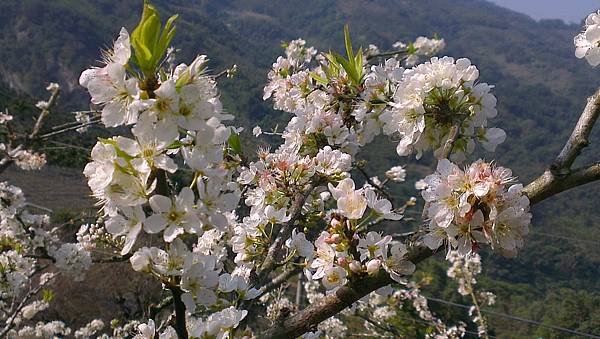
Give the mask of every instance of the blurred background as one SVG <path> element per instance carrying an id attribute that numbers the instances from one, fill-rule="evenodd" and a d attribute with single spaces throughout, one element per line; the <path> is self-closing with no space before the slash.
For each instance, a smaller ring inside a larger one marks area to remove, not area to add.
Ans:
<path id="1" fill-rule="evenodd" d="M 493 123 L 507 132 L 507 141 L 493 154 L 480 154 L 514 170 L 521 182 L 527 183 L 543 171 L 562 147 L 589 96 L 600 84 L 600 73 L 574 56 L 573 37 L 581 30 L 581 21 L 600 6 L 600 1 L 436 0 L 311 0 L 294 1 L 240 0 L 153 0 L 164 16 L 179 13 L 178 32 L 173 43 L 178 49 L 177 62 L 189 62 L 198 54 L 207 54 L 214 73 L 238 64 L 236 78 L 218 80 L 225 109 L 236 116 L 236 125 L 245 127 L 247 150 L 266 143 L 252 138 L 250 131 L 257 124 L 265 130 L 285 125 L 289 115 L 272 109 L 270 103 L 262 101 L 262 91 L 270 66 L 282 52 L 280 43 L 301 37 L 321 51 L 341 50 L 343 42 L 343 24 L 349 23 L 354 45 L 376 44 L 381 50 L 390 50 L 395 41 L 411 42 L 418 36 L 440 35 L 447 43 L 441 55 L 469 58 L 480 70 L 481 80 L 495 85 L 499 114 Z M 483 254 L 484 273 L 479 283 L 499 296 L 493 311 L 502 315 L 489 314 L 493 336 L 503 338 L 539 337 L 548 338 L 566 338 L 570 335 L 555 328 L 560 327 L 600 335 L 600 184 L 591 184 L 560 195 L 534 207 L 532 232 L 523 251 L 514 260 Z M 89 98 L 77 84 L 80 72 L 97 61 L 100 47 L 110 46 L 122 25 L 131 30 L 138 22 L 142 1 L 96 0 L 1 0 L 0 7 L 0 110 L 7 108 L 22 124 L 28 124 L 38 113 L 34 103 L 47 98 L 46 85 L 50 82 L 59 82 L 63 90 L 58 106 L 51 115 L 49 125 L 74 120 L 72 111 L 88 109 Z M 31 201 L 53 210 L 56 220 L 66 220 L 75 213 L 93 211 L 93 202 L 81 172 L 96 137 L 110 134 L 97 126 L 85 135 L 74 133 L 63 136 L 61 141 L 80 148 L 54 146 L 46 150 L 50 165 L 39 174 L 10 169 L 0 175 L 0 179 L 21 187 Z M 84 313 L 105 312 L 108 319 L 116 312 L 133 312 L 143 292 L 98 268 L 82 283 L 65 286 L 54 314 L 77 324 L 91 318 Z M 382 176 L 384 171 L 395 165 L 407 165 L 410 181 L 405 185 L 398 185 L 396 194 L 406 198 L 417 194 L 412 184 L 431 170 L 409 158 L 398 158 L 391 143 L 382 139 L 370 146 L 359 158 L 367 160 L 370 174 Z M 442 260 L 428 260 L 421 271 L 431 282 L 425 290 L 426 295 L 457 303 L 464 303 L 446 276 L 447 263 Z M 465 309 L 432 302 L 431 307 L 443 319 L 469 321 Z M 599 132 L 592 136 L 592 145 L 578 161 L 587 162 L 598 156 Z M 86 305 L 74 303 L 70 298 L 72 294 L 85 295 Z"/>

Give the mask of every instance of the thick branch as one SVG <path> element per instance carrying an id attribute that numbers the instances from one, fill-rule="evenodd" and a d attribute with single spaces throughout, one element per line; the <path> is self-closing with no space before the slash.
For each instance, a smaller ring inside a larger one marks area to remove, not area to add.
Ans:
<path id="1" fill-rule="evenodd" d="M 353 281 L 341 287 L 337 291 L 326 296 L 317 303 L 313 304 L 302 311 L 271 328 L 261 335 L 261 337 L 268 338 L 290 338 L 299 336 L 309 331 L 313 330 L 314 326 L 324 320 L 336 314 L 371 292 L 394 282 L 384 270 L 380 270 L 380 272 L 376 275 Z M 407 259 L 415 263 L 417 263 L 432 255 L 433 251 L 425 247 L 418 246 L 413 248 Z"/>
<path id="2" fill-rule="evenodd" d="M 595 181 L 600 179 L 600 163 L 597 163 L 570 171 L 568 174 L 562 176 L 558 176 L 552 173 L 552 170 L 548 170 L 524 188 L 524 192 L 528 197 L 531 204 L 535 204 L 547 198 L 569 189 Z"/>
<path id="3" fill-rule="evenodd" d="M 552 173 L 556 175 L 564 175 L 568 173 L 572 164 L 582 151 L 589 143 L 588 139 L 594 125 L 600 114 L 600 88 L 596 93 L 587 99 L 587 103 L 571 135 L 561 151 L 551 166 Z"/>

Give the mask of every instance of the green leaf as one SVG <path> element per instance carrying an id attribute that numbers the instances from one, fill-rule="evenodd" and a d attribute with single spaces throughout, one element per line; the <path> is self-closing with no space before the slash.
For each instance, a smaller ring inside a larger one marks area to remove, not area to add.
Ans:
<path id="1" fill-rule="evenodd" d="M 357 72 L 355 67 L 353 63 L 355 63 L 344 59 L 341 55 L 336 55 L 336 61 L 341 65 L 348 75 L 348 76 L 353 83 L 358 84 L 360 80 Z"/>
<path id="2" fill-rule="evenodd" d="M 138 65 L 144 70 L 148 64 L 152 57 L 152 53 L 150 49 L 148 48 L 144 42 L 139 39 L 134 39 L 134 43 L 133 45 L 135 52 L 136 58 L 138 62 Z"/>
<path id="3" fill-rule="evenodd" d="M 174 142 L 167 146 L 167 149 L 177 149 L 185 145 L 180 141 L 178 140 L 174 141 Z"/>
<path id="4" fill-rule="evenodd" d="M 176 32 L 176 28 L 174 25 L 175 20 L 178 18 L 178 15 L 172 15 L 167 21 L 160 36 L 158 43 L 154 51 L 156 55 L 164 56 L 169 45 Z M 160 62 L 160 58 L 157 62 Z"/>
<path id="5" fill-rule="evenodd" d="M 362 46 L 358 51 L 354 60 L 355 60 L 355 67 L 359 82 L 362 82 L 363 74 L 363 53 Z"/>
<path id="6" fill-rule="evenodd" d="M 160 14 L 157 9 L 146 0 L 144 3 L 144 7 L 140 21 L 133 31 L 131 35 L 132 46 L 134 51 L 134 59 L 144 75 L 151 76 L 155 73 L 163 58 L 170 43 L 176 32 L 174 23 L 179 15 L 174 15 L 169 18 L 163 28 L 161 28 L 161 19 Z"/>
<path id="7" fill-rule="evenodd" d="M 349 61 L 353 61 L 354 60 L 354 56 L 350 37 L 349 28 L 348 24 L 347 23 L 345 26 L 344 24 L 344 38 L 347 55 Z"/>
<path id="8" fill-rule="evenodd" d="M 232 127 L 232 129 L 231 134 L 228 140 L 228 145 L 230 149 L 231 150 L 232 150 L 234 154 L 239 155 L 243 155 L 241 141 L 239 136 Z"/>
<path id="9" fill-rule="evenodd" d="M 180 76 L 177 80 L 175 85 L 176 87 L 176 91 L 179 92 L 181 88 L 190 82 L 191 78 L 191 76 L 189 72 L 184 72 L 184 73 L 180 75 Z"/>
<path id="10" fill-rule="evenodd" d="M 316 81 L 324 85 L 328 85 L 329 81 L 325 78 L 322 77 L 318 75 L 314 72 L 310 72 L 310 76 Z"/>
<path id="11" fill-rule="evenodd" d="M 160 22 L 160 16 L 157 14 L 152 14 L 146 21 L 143 25 L 142 30 L 142 35 L 141 37 L 146 47 L 152 51 L 154 51 L 159 37 L 161 25 Z"/>

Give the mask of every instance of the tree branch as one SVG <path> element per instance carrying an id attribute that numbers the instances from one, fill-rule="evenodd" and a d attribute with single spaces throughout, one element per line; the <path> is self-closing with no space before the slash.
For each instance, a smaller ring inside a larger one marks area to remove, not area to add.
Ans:
<path id="1" fill-rule="evenodd" d="M 286 270 L 274 278 L 269 282 L 263 286 L 259 290 L 259 297 L 275 289 L 285 282 L 291 277 L 301 272 L 302 272 L 302 267 L 298 266 L 294 267 Z"/>
<path id="2" fill-rule="evenodd" d="M 573 170 L 569 173 L 563 176 L 553 175 L 552 170 L 548 170 L 524 188 L 524 192 L 528 197 L 532 205 L 542 201 L 552 196 L 569 189 L 595 181 L 600 180 L 600 163 L 596 163 Z"/>
<path id="3" fill-rule="evenodd" d="M 266 338 L 279 338 L 286 339 L 299 336 L 311 330 L 320 322 L 336 314 L 371 292 L 394 282 L 386 271 L 380 270 L 378 274 L 350 282 L 337 290 L 321 299 L 318 303 L 313 304 L 300 312 L 284 321 L 277 324 L 266 331 L 260 336 Z M 412 249 L 408 256 L 408 260 L 417 263 L 431 256 L 434 252 L 427 247 L 417 246 Z"/>
<path id="4" fill-rule="evenodd" d="M 188 335 L 185 316 L 186 308 L 181 298 L 182 292 L 177 286 L 173 286 L 168 288 L 172 291 L 171 292 L 173 297 L 173 301 L 175 310 L 175 329 L 177 333 L 178 338 L 183 339 L 188 339 Z"/>
<path id="5" fill-rule="evenodd" d="M 49 115 L 51 108 L 55 105 L 58 98 L 60 91 L 59 87 L 52 92 L 46 108 L 44 108 L 38 117 L 34 126 L 31 132 L 28 137 L 28 139 L 34 139 L 40 131 L 43 124 L 44 119 Z"/>
<path id="6" fill-rule="evenodd" d="M 592 129 L 600 114 L 600 89 L 587 99 L 587 103 L 571 135 L 561 151 L 554 161 L 550 168 L 551 172 L 556 175 L 564 175 L 569 173 L 571 165 L 580 154 L 583 149 L 589 144 L 589 136 Z"/>

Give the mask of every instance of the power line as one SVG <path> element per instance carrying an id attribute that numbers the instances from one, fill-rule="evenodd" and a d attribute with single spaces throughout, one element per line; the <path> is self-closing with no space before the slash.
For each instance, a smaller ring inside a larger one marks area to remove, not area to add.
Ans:
<path id="1" fill-rule="evenodd" d="M 424 319 L 411 318 L 411 320 L 414 320 L 418 322 L 430 325 L 437 325 L 435 322 L 423 320 Z M 465 334 L 469 334 L 477 338 L 480 338 L 479 334 L 475 332 L 467 330 L 465 330 Z M 492 339 L 494 339 L 497 337 L 488 333 L 488 337 Z"/>
<path id="2" fill-rule="evenodd" d="M 553 325 L 548 325 L 534 320 L 523 318 L 486 309 L 481 309 L 482 312 L 501 317 L 507 318 L 513 320 L 524 322 L 535 325 L 548 328 L 554 330 L 577 335 L 590 338 L 600 339 L 600 336 L 590 334 L 581 332 L 575 330 Z M 470 310 L 471 306 L 457 303 L 441 299 L 430 297 L 426 297 L 428 300 L 448 305 L 462 308 Z"/>

